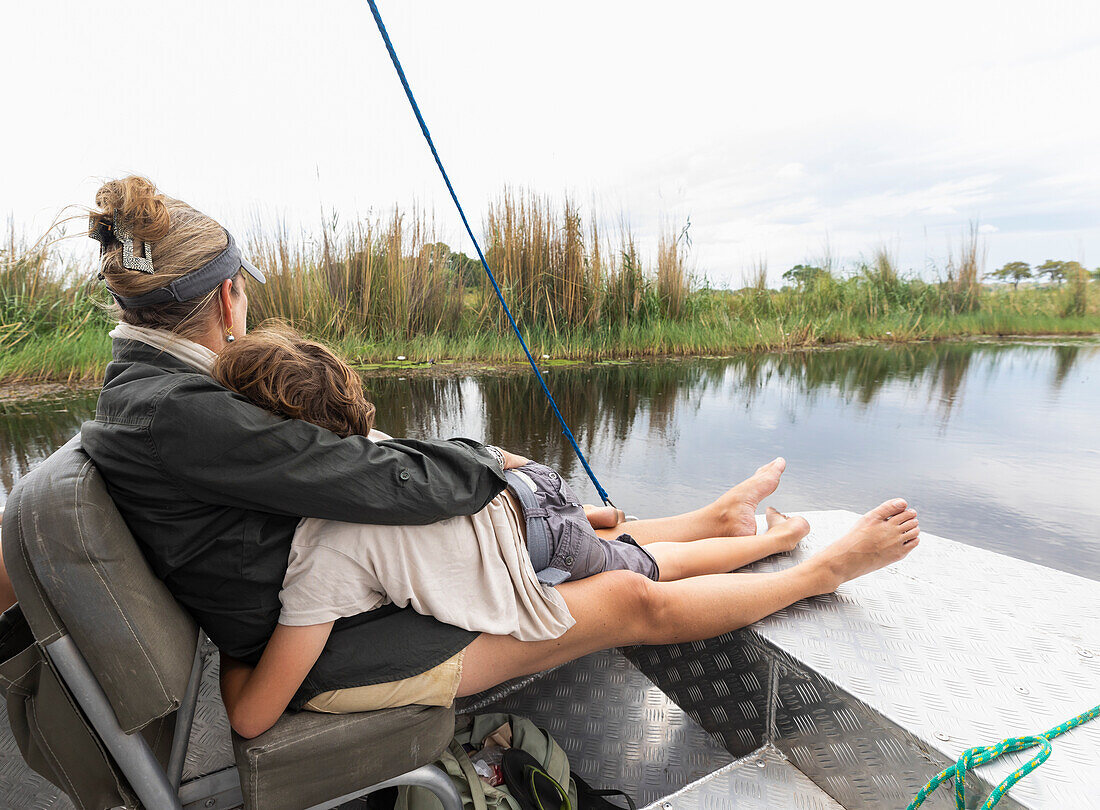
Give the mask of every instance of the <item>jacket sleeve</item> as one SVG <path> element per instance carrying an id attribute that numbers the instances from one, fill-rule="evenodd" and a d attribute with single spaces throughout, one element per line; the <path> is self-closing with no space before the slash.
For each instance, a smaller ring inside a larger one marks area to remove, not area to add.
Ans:
<path id="1" fill-rule="evenodd" d="M 361 523 L 418 525 L 479 511 L 505 487 L 505 477 L 493 457 L 480 443 L 466 439 L 431 441 L 392 439 L 376 443 L 359 436 L 344 438 L 308 422 L 280 417 L 257 407 L 235 393 L 200 378 L 190 378 L 169 389 L 154 409 L 149 432 L 159 463 L 183 491 L 200 501 L 279 514 Z"/>

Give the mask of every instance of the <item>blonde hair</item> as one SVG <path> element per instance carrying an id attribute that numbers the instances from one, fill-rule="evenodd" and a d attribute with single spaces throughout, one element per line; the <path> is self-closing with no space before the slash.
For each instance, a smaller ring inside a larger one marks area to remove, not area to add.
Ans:
<path id="1" fill-rule="evenodd" d="M 306 339 L 284 324 L 272 324 L 253 331 L 229 344 L 217 354 L 212 371 L 214 379 L 227 388 L 235 391 L 259 407 L 277 414 L 314 423 L 343 437 L 368 434 L 374 425 L 375 406 L 367 400 L 361 378 L 351 366 L 322 344 Z"/>
<path id="2" fill-rule="evenodd" d="M 101 274 L 111 290 L 122 297 L 134 297 L 167 285 L 181 276 L 204 265 L 226 248 L 227 241 L 224 229 L 213 219 L 183 202 L 160 193 L 150 180 L 137 175 L 106 182 L 95 196 L 96 209 L 91 212 L 90 231 L 102 223 L 112 226 L 116 220 L 128 226 L 134 239 L 136 252 L 142 253 L 142 245 L 151 242 L 154 274 L 123 268 L 121 243 L 112 242 L 102 257 Z M 209 328 L 218 311 L 217 288 L 199 298 L 184 302 L 172 302 L 131 309 L 114 304 L 110 311 L 114 317 L 134 325 L 171 331 L 191 339 L 201 337 Z M 240 273 L 233 279 L 234 292 L 240 289 L 242 277 Z"/>

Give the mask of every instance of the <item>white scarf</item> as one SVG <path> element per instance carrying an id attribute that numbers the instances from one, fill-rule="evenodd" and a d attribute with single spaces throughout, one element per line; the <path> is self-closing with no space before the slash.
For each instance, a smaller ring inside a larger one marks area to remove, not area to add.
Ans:
<path id="1" fill-rule="evenodd" d="M 197 371 L 211 375 L 216 353 L 208 348 L 169 331 L 148 328 L 121 322 L 108 335 L 113 338 L 139 341 L 167 352 Z"/>

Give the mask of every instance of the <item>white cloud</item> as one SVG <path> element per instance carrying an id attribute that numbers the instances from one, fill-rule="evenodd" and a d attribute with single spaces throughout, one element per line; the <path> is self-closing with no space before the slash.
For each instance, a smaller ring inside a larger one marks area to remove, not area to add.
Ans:
<path id="1" fill-rule="evenodd" d="M 718 282 L 739 279 L 741 268 L 765 254 L 774 274 L 819 252 L 826 238 L 839 257 L 853 258 L 886 240 L 896 245 L 903 265 L 922 268 L 972 221 L 998 223 L 989 231 L 990 263 L 1100 254 L 1100 114 L 1089 103 L 1100 68 L 1100 3 L 1067 0 L 1037 16 L 1030 2 L 931 0 L 920 8 L 859 0 L 750 5 L 706 2 L 679 5 L 672 16 L 657 2 L 564 2 L 552 6 L 485 0 L 467 3 L 383 1 L 382 12 L 456 186 L 475 222 L 505 183 L 596 201 L 611 220 L 624 212 L 650 246 L 662 222 L 691 220 L 697 265 Z M 363 2 L 336 0 L 319 7 L 288 2 L 121 3 L 106 16 L 98 6 L 72 1 L 11 6 L 0 34 L 0 72 L 15 79 L 6 84 L 0 211 L 33 228 L 66 203 L 90 201 L 99 177 L 140 170 L 163 187 L 238 226 L 257 208 L 308 227 L 317 222 L 320 205 L 348 216 L 417 199 L 434 210 L 447 240 L 469 249 Z"/>
<path id="2" fill-rule="evenodd" d="M 775 176 L 780 179 L 798 179 L 806 176 L 806 167 L 801 163 L 793 162 L 783 166 L 776 172 Z"/>

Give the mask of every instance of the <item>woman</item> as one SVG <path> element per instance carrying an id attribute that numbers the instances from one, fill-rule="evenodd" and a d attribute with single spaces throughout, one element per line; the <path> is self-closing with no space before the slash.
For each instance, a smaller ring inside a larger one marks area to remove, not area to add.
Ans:
<path id="1" fill-rule="evenodd" d="M 216 383 L 208 373 L 216 354 L 245 332 L 248 285 L 264 278 L 241 257 L 230 237 L 215 221 L 177 200 L 159 194 L 149 181 L 132 176 L 101 187 L 90 231 L 101 243 L 101 273 L 118 306 L 113 351 L 94 419 L 81 426 L 82 445 L 97 465 L 116 504 L 153 568 L 235 666 L 227 661 L 224 695 L 235 730 L 253 737 L 271 726 L 292 697 L 389 683 L 411 698 L 440 692 L 440 682 L 464 696 L 597 650 L 634 643 L 669 643 L 710 637 L 744 626 L 804 597 L 832 591 L 841 583 L 902 558 L 918 544 L 915 515 L 901 499 L 888 502 L 864 516 L 847 536 L 798 566 L 773 574 L 720 574 L 659 583 L 631 571 L 610 571 L 557 587 L 575 623 L 559 638 L 532 642 L 456 628 L 410 610 L 391 606 L 336 621 L 325 642 L 292 631 L 271 639 L 280 611 L 279 595 L 294 529 L 302 517 L 373 524 L 423 524 L 480 511 L 505 487 L 505 470 L 521 467 L 527 460 L 505 451 L 498 457 L 475 441 L 370 440 L 361 436 L 341 437 L 308 422 L 275 416 Z M 785 464 L 780 458 L 705 508 L 678 517 L 632 522 L 629 531 L 640 542 L 755 534 L 755 507 L 776 489 Z M 286 663 L 284 669 L 249 672 L 263 653 Z M 456 678 L 452 661 L 462 651 L 464 660 Z"/>

